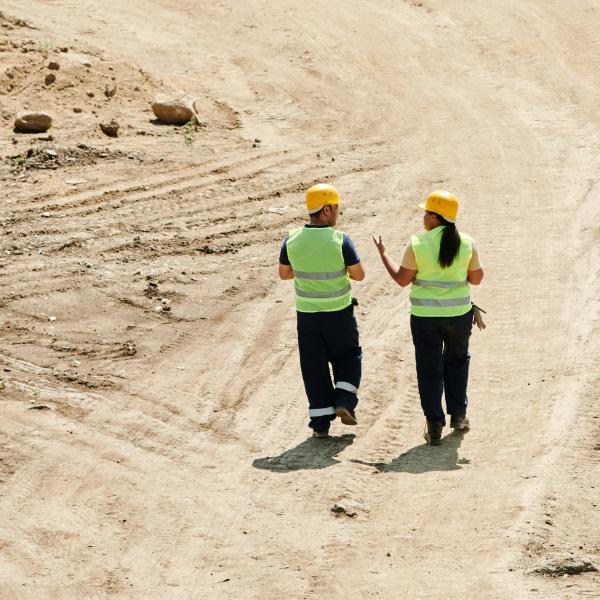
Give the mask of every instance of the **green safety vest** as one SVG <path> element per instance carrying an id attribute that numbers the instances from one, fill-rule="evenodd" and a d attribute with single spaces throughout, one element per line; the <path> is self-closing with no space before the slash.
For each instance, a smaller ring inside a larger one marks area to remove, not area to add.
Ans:
<path id="1" fill-rule="evenodd" d="M 467 279 L 467 271 L 472 255 L 472 240 L 468 235 L 460 233 L 461 242 L 458 254 L 450 267 L 442 268 L 438 261 L 441 239 L 445 226 L 441 226 L 411 237 L 412 248 L 416 257 L 417 272 L 412 284 L 410 293 L 411 311 L 412 315 L 424 317 L 444 317 L 465 315 L 471 308 L 470 289 Z"/>
<path id="2" fill-rule="evenodd" d="M 294 274 L 296 305 L 297 311 L 307 313 L 339 311 L 351 305 L 350 282 L 342 253 L 343 233 L 330 227 L 303 227 L 290 231 L 286 245 L 288 257 Z"/>

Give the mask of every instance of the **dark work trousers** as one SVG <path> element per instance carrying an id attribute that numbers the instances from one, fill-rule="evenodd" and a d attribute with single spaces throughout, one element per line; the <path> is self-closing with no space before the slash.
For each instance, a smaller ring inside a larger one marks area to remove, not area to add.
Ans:
<path id="1" fill-rule="evenodd" d="M 447 413 L 452 416 L 464 416 L 468 407 L 467 388 L 470 357 L 468 349 L 472 326 L 472 310 L 464 315 L 453 317 L 420 317 L 411 315 L 411 331 L 415 348 L 418 385 L 422 409 L 427 420 L 446 422 L 442 404 L 442 393 L 445 393 Z"/>
<path id="2" fill-rule="evenodd" d="M 353 305 L 342 310 L 334 312 L 302 313 L 297 311 L 297 327 L 301 370 L 309 403 L 310 427 L 317 432 L 325 432 L 329 430 L 330 422 L 335 419 L 335 407 L 344 407 L 354 411 L 358 402 L 357 391 L 360 384 L 362 351 L 360 346 L 357 325 L 353 312 Z M 330 371 L 330 363 L 333 374 L 333 383 Z"/>

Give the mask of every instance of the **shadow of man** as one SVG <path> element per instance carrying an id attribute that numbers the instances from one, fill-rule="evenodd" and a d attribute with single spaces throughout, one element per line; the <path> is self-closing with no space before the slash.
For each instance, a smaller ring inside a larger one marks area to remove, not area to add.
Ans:
<path id="1" fill-rule="evenodd" d="M 293 448 L 275 457 L 260 458 L 253 461 L 253 467 L 260 469 L 264 469 L 276 472 L 287 472 L 305 469 L 323 469 L 341 462 L 334 457 L 354 441 L 355 434 L 346 434 L 336 437 L 331 437 L 323 439 L 309 438 Z"/>
<path id="2" fill-rule="evenodd" d="M 469 459 L 458 459 L 458 450 L 463 438 L 464 432 L 456 430 L 443 438 L 441 446 L 432 446 L 425 444 L 417 446 L 402 454 L 388 463 L 377 463 L 351 459 L 351 462 L 375 467 L 379 472 L 401 472 L 415 474 L 419 474 L 432 471 L 449 471 L 462 469 L 460 465 L 469 463 Z"/>

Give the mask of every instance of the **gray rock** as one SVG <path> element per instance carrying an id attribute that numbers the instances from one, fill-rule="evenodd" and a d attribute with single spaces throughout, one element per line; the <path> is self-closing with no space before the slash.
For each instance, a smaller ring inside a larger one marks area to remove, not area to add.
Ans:
<path id="1" fill-rule="evenodd" d="M 190 96 L 182 94 L 183 95 L 169 96 L 164 94 L 160 94 L 156 96 L 152 105 L 152 109 L 157 119 L 162 123 L 180 125 L 189 122 L 195 114 L 194 99 Z"/>
<path id="2" fill-rule="evenodd" d="M 42 112 L 19 112 L 16 117 L 14 128 L 16 132 L 23 133 L 44 133 L 52 126 L 52 119 L 49 114 Z"/>
<path id="3" fill-rule="evenodd" d="M 351 518 L 357 517 L 357 513 L 343 506 L 337 504 L 333 504 L 335 505 L 329 510 L 332 512 L 338 514 L 343 514 Z"/>
<path id="4" fill-rule="evenodd" d="M 554 556 L 546 560 L 544 564 L 532 570 L 533 574 L 557 577 L 568 575 L 575 575 L 587 572 L 596 572 L 599 570 L 588 557 L 564 556 Z"/>
<path id="5" fill-rule="evenodd" d="M 116 86 L 112 84 L 108 84 L 105 88 L 104 93 L 107 98 L 111 98 L 115 95 L 117 90 Z"/>

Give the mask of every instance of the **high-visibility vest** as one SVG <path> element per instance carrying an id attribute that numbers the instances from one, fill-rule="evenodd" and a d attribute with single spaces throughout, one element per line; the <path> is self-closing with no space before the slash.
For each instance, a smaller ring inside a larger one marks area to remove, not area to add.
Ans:
<path id="1" fill-rule="evenodd" d="M 472 255 L 472 240 L 468 235 L 460 233 L 461 241 L 458 254 L 451 265 L 445 268 L 441 267 L 438 261 L 441 239 L 445 226 L 441 226 L 411 237 L 412 248 L 416 257 L 417 271 L 410 290 L 411 314 L 416 316 L 429 317 L 437 317 L 460 316 L 471 310 L 470 289 L 467 279 L 467 271 Z"/>
<path id="2" fill-rule="evenodd" d="M 339 311 L 351 305 L 350 282 L 342 251 L 343 233 L 331 227 L 303 227 L 290 231 L 286 245 L 288 257 L 294 274 L 296 305 L 298 311 L 307 313 Z"/>

